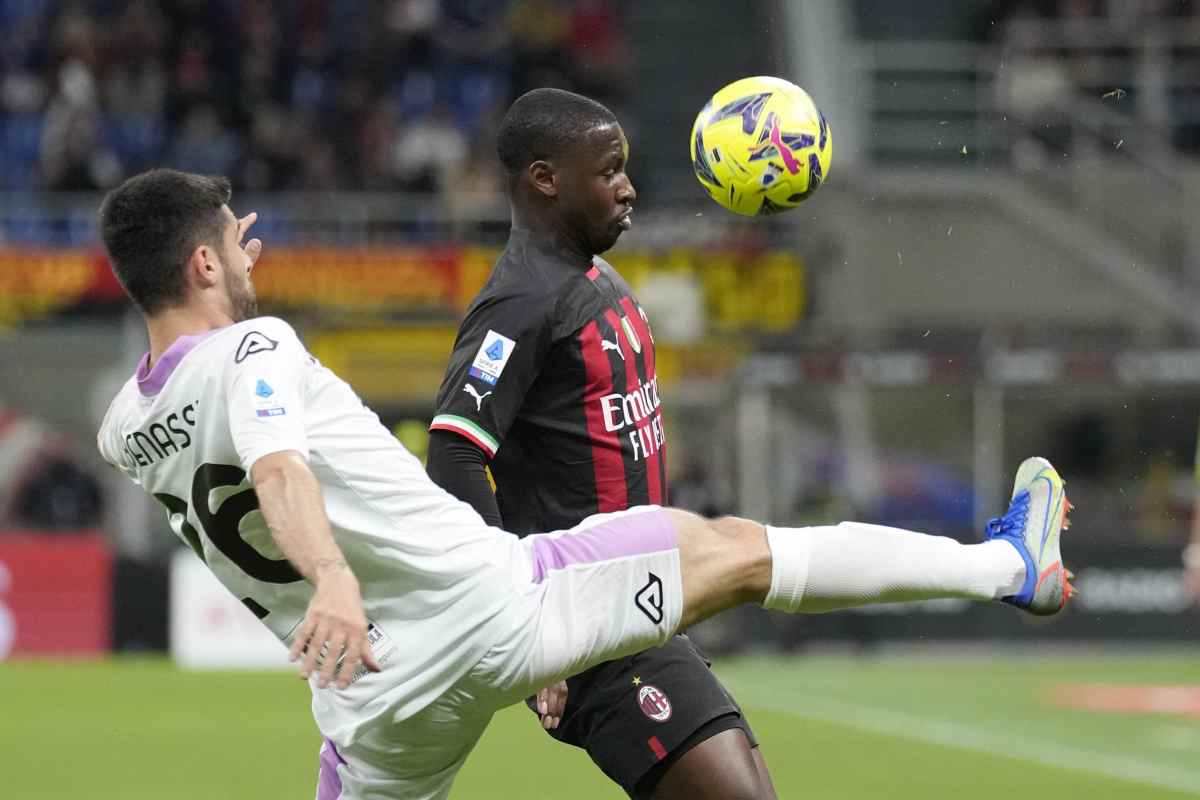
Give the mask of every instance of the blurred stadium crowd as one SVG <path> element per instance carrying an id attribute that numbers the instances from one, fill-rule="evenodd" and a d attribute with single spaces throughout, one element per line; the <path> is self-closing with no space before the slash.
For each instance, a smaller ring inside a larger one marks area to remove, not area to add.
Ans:
<path id="1" fill-rule="evenodd" d="M 1071 133 L 1064 121 L 1066 106 L 1083 98 L 1104 99 L 1111 110 L 1153 126 L 1175 149 L 1194 154 L 1200 147 L 1200 4 L 1190 0 L 999 0 L 977 25 L 981 37 L 1001 46 L 1003 72 L 997 99 L 999 106 L 1037 124 L 1042 130 L 1038 137 L 1046 147 L 1061 155 L 1071 150 Z M 1016 154 L 1017 166 L 1037 166 L 1036 156 L 1028 151 Z"/>
<path id="2" fill-rule="evenodd" d="M 2 0 L 0 26 L 5 32 L 0 93 L 0 188 L 81 191 L 104 189 L 147 167 L 165 165 L 195 172 L 230 175 L 238 189 L 275 191 L 356 189 L 437 192 L 453 184 L 456 193 L 497 193 L 491 133 L 508 101 L 531 86 L 570 87 L 618 105 L 628 79 L 625 27 L 613 0 L 303 0 L 291 4 L 260 0 L 194 0 L 76 3 Z"/>

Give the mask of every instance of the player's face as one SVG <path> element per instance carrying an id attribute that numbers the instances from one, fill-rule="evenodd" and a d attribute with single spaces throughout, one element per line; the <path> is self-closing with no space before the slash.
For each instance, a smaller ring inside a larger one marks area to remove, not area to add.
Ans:
<path id="1" fill-rule="evenodd" d="M 612 248 L 622 233 L 631 227 L 631 211 L 636 192 L 625 170 L 630 148 L 620 126 L 614 123 L 593 128 L 565 160 L 560 171 L 561 185 L 560 197 L 565 221 L 574 235 L 587 244 L 593 254 L 602 253 Z"/>
<path id="2" fill-rule="evenodd" d="M 226 218 L 219 253 L 224 270 L 225 286 L 230 306 L 230 315 L 235 323 L 257 316 L 257 298 L 250 276 L 255 261 L 243 248 L 243 240 L 247 231 L 254 220 L 254 214 L 238 220 L 227 206 L 221 209 Z"/>

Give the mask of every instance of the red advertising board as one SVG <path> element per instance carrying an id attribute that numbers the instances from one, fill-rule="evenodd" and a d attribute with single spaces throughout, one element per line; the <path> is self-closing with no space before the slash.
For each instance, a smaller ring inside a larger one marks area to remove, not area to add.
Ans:
<path id="1" fill-rule="evenodd" d="M 103 537 L 97 533 L 43 534 L 0 532 L 0 661 L 7 656 L 84 655 L 108 652 L 111 638 L 111 555 Z"/>

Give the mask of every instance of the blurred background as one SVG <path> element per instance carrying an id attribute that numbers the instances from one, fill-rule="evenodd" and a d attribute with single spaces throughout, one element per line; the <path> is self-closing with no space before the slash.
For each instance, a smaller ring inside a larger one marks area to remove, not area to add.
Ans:
<path id="1" fill-rule="evenodd" d="M 654 324 L 669 436 L 671 503 L 711 514 L 738 513 L 793 525 L 855 518 L 974 540 L 1006 503 L 1012 472 L 1026 455 L 1046 455 L 1060 468 L 1076 507 L 1068 551 L 1082 596 L 1062 618 L 1036 625 L 1008 610 L 941 602 L 797 620 L 744 611 L 706 624 L 694 633 L 714 653 L 882 653 L 917 644 L 962 649 L 1017 640 L 1102 653 L 1188 652 L 1191 690 L 1176 717 L 1174 790 L 1200 793 L 1200 773 L 1179 765 L 1200 750 L 1196 601 L 1187 591 L 1180 554 L 1189 537 L 1200 399 L 1200 230 L 1193 219 L 1200 182 L 1200 3 L 1183 0 L 789 0 L 654 2 L 627 0 L 92 0 L 0 0 L 0 611 L 0 660 L 171 652 L 180 665 L 262 665 L 279 661 L 223 593 L 206 585 L 157 506 L 99 461 L 93 441 L 102 411 L 146 348 L 144 329 L 111 276 L 96 237 L 95 214 L 102 193 L 136 172 L 159 165 L 232 177 L 235 213 L 257 212 L 266 251 L 254 274 L 263 311 L 290 319 L 319 359 L 349 381 L 418 456 L 459 315 L 485 279 L 509 229 L 493 135 L 506 105 L 527 89 L 552 85 L 586 93 L 614 109 L 631 143 L 630 174 L 639 192 L 636 226 L 607 257 L 636 289 Z M 691 173 L 686 142 L 695 114 L 719 86 L 749 74 L 781 75 L 808 89 L 834 133 L 833 173 L 817 197 L 786 215 L 740 220 L 709 201 Z"/>

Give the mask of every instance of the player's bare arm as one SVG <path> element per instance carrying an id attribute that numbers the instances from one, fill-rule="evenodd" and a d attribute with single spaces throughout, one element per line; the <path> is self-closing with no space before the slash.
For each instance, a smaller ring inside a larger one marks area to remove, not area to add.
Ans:
<path id="1" fill-rule="evenodd" d="M 322 689 L 334 680 L 339 688 L 346 688 L 362 663 L 374 672 L 379 670 L 366 639 L 367 625 L 358 582 L 333 538 L 323 505 L 318 481 L 298 452 L 284 451 L 263 456 L 252 466 L 251 477 L 259 498 L 261 510 L 276 544 L 292 564 L 316 589 L 303 620 L 296 632 L 290 651 L 291 660 L 301 659 L 300 674 L 306 679 L 317 670 L 318 655 L 325 649 L 324 661 L 319 668 L 318 684 Z"/>

